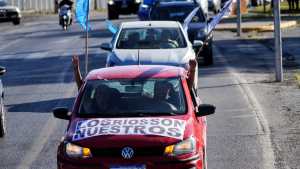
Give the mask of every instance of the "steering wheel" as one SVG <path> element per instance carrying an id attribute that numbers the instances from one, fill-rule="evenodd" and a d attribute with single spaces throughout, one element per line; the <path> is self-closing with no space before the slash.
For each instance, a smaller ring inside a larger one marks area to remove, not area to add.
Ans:
<path id="1" fill-rule="evenodd" d="M 163 112 L 168 111 L 172 112 L 177 111 L 177 108 L 172 104 L 166 101 L 160 101 L 157 106 L 158 109 L 162 109 L 158 111 L 165 111 Z"/>
<path id="2" fill-rule="evenodd" d="M 171 46 L 174 48 L 177 48 L 178 47 L 178 43 L 177 42 L 172 40 L 168 40 L 168 42 L 170 45 Z"/>

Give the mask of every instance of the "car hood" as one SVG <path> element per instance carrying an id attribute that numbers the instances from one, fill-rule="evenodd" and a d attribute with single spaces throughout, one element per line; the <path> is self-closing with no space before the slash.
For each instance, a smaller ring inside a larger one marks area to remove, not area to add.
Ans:
<path id="1" fill-rule="evenodd" d="M 3 6 L 1 7 L 0 8 L 0 9 L 13 10 L 17 10 L 17 7 L 13 6 Z"/>
<path id="2" fill-rule="evenodd" d="M 181 48 L 179 49 L 144 49 L 140 50 L 136 49 L 132 50 L 133 49 L 117 49 L 113 51 L 112 60 L 116 65 L 134 65 L 139 64 L 162 65 L 166 65 L 181 66 L 187 63 L 188 63 L 189 59 L 196 57 L 192 50 L 190 50 L 187 48 Z"/>
<path id="3" fill-rule="evenodd" d="M 74 143 L 83 147 L 94 148 L 106 148 L 113 147 L 115 148 L 127 146 L 138 147 L 159 147 L 174 144 L 191 136 L 192 132 L 191 121 L 186 115 L 182 115 L 179 119 L 177 115 L 176 118 L 170 117 L 156 117 L 134 118 L 110 118 L 82 119 L 77 119 L 72 122 L 69 130 L 67 134 L 67 141 Z"/>

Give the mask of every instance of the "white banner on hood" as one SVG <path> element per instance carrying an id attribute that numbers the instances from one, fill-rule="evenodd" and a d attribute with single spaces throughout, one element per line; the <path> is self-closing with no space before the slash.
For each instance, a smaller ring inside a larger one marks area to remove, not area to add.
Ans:
<path id="1" fill-rule="evenodd" d="M 97 136 L 104 135 L 152 135 L 163 136 L 182 140 L 184 135 L 185 125 L 186 127 L 186 121 L 177 119 L 167 118 L 99 118 L 93 119 L 88 120 L 78 121 L 76 127 L 75 131 L 73 135 L 73 141 L 75 141 Z"/>

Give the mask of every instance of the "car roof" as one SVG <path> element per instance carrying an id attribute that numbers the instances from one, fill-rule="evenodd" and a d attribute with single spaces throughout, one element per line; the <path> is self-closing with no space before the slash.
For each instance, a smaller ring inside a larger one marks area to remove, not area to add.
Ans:
<path id="1" fill-rule="evenodd" d="M 136 21 L 134 22 L 123 22 L 121 26 L 123 28 L 141 28 L 154 27 L 165 28 L 163 27 L 168 28 L 176 28 L 180 27 L 180 23 L 176 21 Z"/>
<path id="2" fill-rule="evenodd" d="M 199 5 L 193 2 L 187 1 L 176 1 L 172 2 L 160 2 L 159 8 L 160 7 L 164 7 L 179 6 L 192 6 L 196 7 L 199 6 Z"/>
<path id="3" fill-rule="evenodd" d="M 103 68 L 93 70 L 87 75 L 86 80 L 91 80 L 112 79 L 125 79 L 144 78 L 163 78 L 182 77 L 186 77 L 186 71 L 184 68 L 172 66 L 158 65 L 128 65 L 126 66 L 118 66 Z"/>

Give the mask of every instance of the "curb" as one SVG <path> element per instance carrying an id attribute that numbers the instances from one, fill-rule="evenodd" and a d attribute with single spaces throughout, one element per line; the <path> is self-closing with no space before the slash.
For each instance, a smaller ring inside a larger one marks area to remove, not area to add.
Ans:
<path id="1" fill-rule="evenodd" d="M 262 25 L 252 25 L 242 27 L 242 31 L 245 32 L 257 31 L 258 32 L 272 32 L 274 31 L 274 27 L 273 23 L 268 23 L 270 24 Z M 284 29 L 295 26 L 297 25 L 299 21 L 294 20 L 292 21 L 285 21 L 281 22 L 281 29 Z M 229 31 L 236 32 L 236 25 L 229 25 L 227 26 L 217 26 L 215 30 L 222 31 Z"/>

